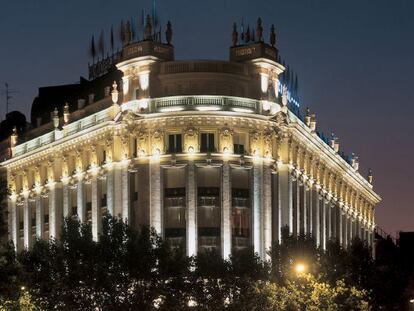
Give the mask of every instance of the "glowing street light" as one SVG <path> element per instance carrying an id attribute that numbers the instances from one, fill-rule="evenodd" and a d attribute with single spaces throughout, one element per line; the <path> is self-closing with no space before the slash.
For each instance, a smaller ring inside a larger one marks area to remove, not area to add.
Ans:
<path id="1" fill-rule="evenodd" d="M 303 263 L 297 263 L 294 268 L 297 274 L 300 275 L 304 274 L 306 272 L 307 268 Z"/>

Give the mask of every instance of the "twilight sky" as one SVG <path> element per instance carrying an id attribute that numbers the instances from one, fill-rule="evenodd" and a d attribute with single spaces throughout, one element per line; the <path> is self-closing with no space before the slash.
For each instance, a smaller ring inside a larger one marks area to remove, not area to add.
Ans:
<path id="1" fill-rule="evenodd" d="M 269 24 L 274 23 L 277 30 L 277 45 L 282 56 L 298 75 L 301 103 L 317 113 L 318 126 L 326 133 L 335 132 L 345 152 L 355 152 L 360 158 L 363 175 L 370 166 L 374 173 L 374 187 L 384 200 L 377 208 L 377 224 L 394 236 L 397 230 L 414 230 L 414 104 L 414 0 L 257 0 L 253 1 L 241 0 L 158 0 L 158 8 L 163 25 L 169 18 L 173 23 L 176 59 L 228 59 L 232 24 L 244 18 L 245 24 L 254 24 L 258 16 L 262 16 L 267 41 Z M 152 1 L 114 0 L 14 0 L 3 2 L 0 8 L 0 90 L 6 81 L 17 91 L 11 109 L 20 109 L 28 115 L 32 101 L 37 93 L 37 87 L 78 81 L 80 75 L 87 76 L 88 47 L 92 33 L 97 37 L 102 29 L 108 34 L 112 23 L 117 30 L 121 20 L 140 16 L 142 8 L 150 9 Z M 0 119 L 4 119 L 5 99 L 0 97 Z"/>

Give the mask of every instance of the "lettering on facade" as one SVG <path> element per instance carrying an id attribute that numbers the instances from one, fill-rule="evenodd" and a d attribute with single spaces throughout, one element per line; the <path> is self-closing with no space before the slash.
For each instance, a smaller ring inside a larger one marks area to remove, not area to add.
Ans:
<path id="1" fill-rule="evenodd" d="M 247 47 L 249 48 L 245 48 L 236 50 L 236 56 L 242 56 L 251 55 L 255 53 L 256 52 L 256 48 L 254 47 Z"/>

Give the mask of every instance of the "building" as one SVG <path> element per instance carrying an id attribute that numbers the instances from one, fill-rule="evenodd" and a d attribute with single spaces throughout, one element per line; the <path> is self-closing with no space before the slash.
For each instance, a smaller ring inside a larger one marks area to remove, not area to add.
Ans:
<path id="1" fill-rule="evenodd" d="M 280 240 L 282 227 L 287 226 L 294 235 L 312 233 L 318 245 L 325 247 L 327 239 L 337 238 L 345 247 L 356 235 L 372 244 L 375 223 L 374 207 L 381 199 L 373 190 L 371 175 L 367 180 L 358 172 L 358 159 L 345 157 L 339 150 L 337 138 L 328 140 L 317 132 L 315 115 L 308 113 L 303 119 L 298 112 L 298 102 L 281 81 L 285 67 L 280 63 L 275 42 L 274 26 L 270 32 L 270 44 L 264 42 L 262 21 L 258 20 L 254 38 L 248 32 L 239 35 L 235 26 L 229 61 L 175 61 L 171 23 L 167 25 L 165 44 L 154 33 L 148 17 L 142 41 L 132 41 L 129 22 L 124 28 L 122 51 L 89 67 L 91 80 L 82 80 L 78 86 L 62 86 L 62 93 L 53 88 L 41 90 L 32 110 L 32 129 L 22 136 L 14 132 L 10 138 L 12 156 L 1 164 L 7 169 L 8 182 L 11 192 L 8 203 L 9 209 L 10 236 L 18 249 L 31 246 L 35 238 L 58 238 L 63 217 L 77 216 L 81 222 L 91 222 L 94 239 L 98 239 L 101 228 L 101 216 L 108 213 L 123 218 L 133 227 L 149 225 L 172 244 L 185 246 L 189 256 L 205 249 L 216 248 L 226 259 L 233 250 L 251 246 L 263 259 L 274 241 Z M 65 104 L 63 100 L 47 100 L 53 94 L 64 94 L 73 101 Z"/>

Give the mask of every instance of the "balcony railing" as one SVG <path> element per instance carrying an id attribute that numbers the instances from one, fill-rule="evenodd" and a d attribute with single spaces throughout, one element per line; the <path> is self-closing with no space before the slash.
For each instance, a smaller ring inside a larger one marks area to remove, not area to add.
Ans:
<path id="1" fill-rule="evenodd" d="M 260 101 L 252 99 L 228 96 L 170 96 L 172 97 L 158 98 L 150 100 L 151 112 L 164 112 L 182 110 L 199 110 L 203 111 L 212 110 L 234 111 L 241 112 L 260 113 Z"/>

